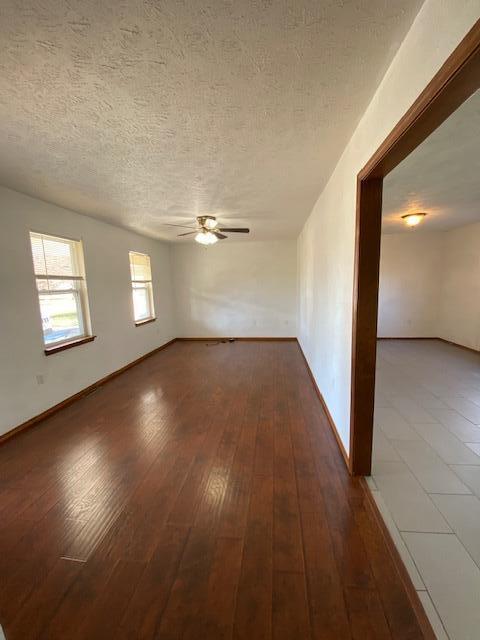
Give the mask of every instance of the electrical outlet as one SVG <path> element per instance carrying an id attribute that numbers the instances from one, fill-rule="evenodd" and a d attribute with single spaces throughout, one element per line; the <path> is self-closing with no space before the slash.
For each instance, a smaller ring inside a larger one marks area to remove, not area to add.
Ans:
<path id="1" fill-rule="evenodd" d="M 38 385 L 43 385 L 44 383 L 44 375 L 40 374 L 36 375 L 36 380 Z"/>

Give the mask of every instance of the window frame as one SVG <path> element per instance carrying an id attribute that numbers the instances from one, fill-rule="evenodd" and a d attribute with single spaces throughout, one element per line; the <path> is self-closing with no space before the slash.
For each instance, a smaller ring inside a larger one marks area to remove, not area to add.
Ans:
<path id="1" fill-rule="evenodd" d="M 43 342 L 45 355 L 49 355 L 78 345 L 93 341 L 97 337 L 92 334 L 84 260 L 83 244 L 81 239 L 76 239 L 30 229 L 28 233 L 30 249 L 38 303 L 39 307 Z M 78 335 L 46 343 L 41 308 L 41 296 L 45 296 L 57 294 L 67 294 L 72 293 L 76 302 L 77 315 L 82 332 Z M 32 242 L 33 237 L 67 243 L 72 247 L 71 253 L 72 266 L 78 275 L 49 275 L 47 271 L 41 274 L 36 273 Z M 70 289 L 47 290 L 43 291 L 39 289 L 38 284 L 40 280 L 49 281 L 68 281 L 76 283 L 74 288 Z"/>
<path id="2" fill-rule="evenodd" d="M 133 320 L 135 327 L 143 326 L 143 325 L 148 324 L 156 320 L 153 286 L 153 279 L 151 267 L 151 259 L 149 254 L 142 252 L 133 250 L 129 250 L 129 261 L 130 277 L 132 301 Z M 136 288 L 139 289 L 145 289 L 147 293 L 150 315 L 144 318 L 138 319 L 135 316 L 135 305 L 133 296 Z M 148 263 L 150 274 L 150 279 L 136 279 L 132 274 L 132 256 L 134 256 L 136 255 L 148 258 Z M 135 287 L 135 284 L 144 284 L 146 287 Z"/>

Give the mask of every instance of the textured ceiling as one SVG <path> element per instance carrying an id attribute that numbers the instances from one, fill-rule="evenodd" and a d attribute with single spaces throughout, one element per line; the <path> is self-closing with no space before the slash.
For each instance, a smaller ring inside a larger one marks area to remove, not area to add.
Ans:
<path id="1" fill-rule="evenodd" d="M 384 181 L 382 229 L 384 233 L 413 232 L 401 222 L 401 215 L 417 211 L 425 211 L 428 215 L 415 232 L 447 230 L 480 221 L 480 91 L 468 100 L 420 146 L 397 167 Z"/>
<path id="2" fill-rule="evenodd" d="M 173 0 L 2 0 L 0 11 L 0 182 L 6 186 L 154 237 L 175 238 L 175 231 L 161 225 L 165 222 L 183 222 L 198 214 L 217 214 L 224 223 L 249 224 L 254 239 L 279 238 L 297 234 L 421 4 L 421 0 L 227 0 L 221 1 Z"/>

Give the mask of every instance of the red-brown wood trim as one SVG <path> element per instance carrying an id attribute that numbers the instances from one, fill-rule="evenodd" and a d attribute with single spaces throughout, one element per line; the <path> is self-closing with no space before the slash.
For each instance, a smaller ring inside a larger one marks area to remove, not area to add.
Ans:
<path id="1" fill-rule="evenodd" d="M 132 367 L 138 364 L 147 358 L 164 349 L 177 341 L 174 338 L 168 342 L 124 366 L 92 384 L 80 391 L 25 422 L 10 430 L 4 434 L 0 435 L 0 445 L 37 424 L 39 422 L 92 392 L 94 390 Z"/>
<path id="2" fill-rule="evenodd" d="M 178 341 L 197 341 L 202 342 L 223 341 L 227 341 L 231 340 L 238 341 L 282 341 L 293 342 L 297 341 L 297 337 L 231 337 L 227 337 L 185 337 L 177 338 Z"/>
<path id="3" fill-rule="evenodd" d="M 350 440 L 350 469 L 353 475 L 369 475 L 371 470 L 376 362 L 378 288 L 380 257 L 380 233 L 370 232 L 370 228 L 381 230 L 382 190 L 383 182 L 381 178 L 372 179 L 358 182 L 357 195 L 356 252 L 354 270 L 353 320 L 352 335 L 351 419 Z"/>
<path id="4" fill-rule="evenodd" d="M 382 183 L 384 177 L 418 146 L 468 98 L 480 87 L 480 19 L 472 28 L 357 176 L 357 196 L 352 337 L 350 454 L 350 470 L 353 475 L 370 475 L 371 461 L 375 383 L 376 333 L 378 305 Z"/>
<path id="5" fill-rule="evenodd" d="M 295 340 L 305 363 L 308 373 L 320 402 L 325 413 L 330 426 L 346 465 L 349 470 L 350 468 L 350 463 L 349 458 L 339 434 L 332 416 L 331 415 L 327 405 L 317 384 L 315 378 L 303 351 L 303 350 L 297 338 Z"/>
<path id="6" fill-rule="evenodd" d="M 386 340 L 441 340 L 440 338 L 431 336 L 425 337 L 419 337 L 415 336 L 411 337 L 405 336 L 401 336 L 397 337 L 393 336 L 377 336 L 377 341 Z"/>
<path id="7" fill-rule="evenodd" d="M 142 321 L 135 322 L 135 326 L 138 327 L 151 323 L 157 320 L 156 319 L 154 316 L 154 318 L 150 318 Z"/>
<path id="8" fill-rule="evenodd" d="M 449 57 L 363 168 L 358 175 L 360 180 L 375 177 L 384 177 L 403 160 L 441 124 L 470 96 L 479 88 L 480 64 L 480 18 Z"/>
<path id="9" fill-rule="evenodd" d="M 380 529 L 393 562 L 411 604 L 425 640 L 435 640 L 436 636 L 429 621 L 414 585 L 408 573 L 401 557 L 379 510 L 366 479 L 362 477 L 360 480 L 366 499 L 366 504 Z"/>
<path id="10" fill-rule="evenodd" d="M 49 347 L 45 348 L 44 352 L 47 356 L 85 344 L 93 341 L 97 337 L 94 335 L 90 336 L 87 336 L 73 340 Z"/>

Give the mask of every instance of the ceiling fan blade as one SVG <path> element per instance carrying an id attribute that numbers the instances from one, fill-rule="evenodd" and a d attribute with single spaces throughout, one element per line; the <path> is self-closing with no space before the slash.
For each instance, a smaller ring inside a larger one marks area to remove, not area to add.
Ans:
<path id="1" fill-rule="evenodd" d="M 223 234 L 218 232 L 219 231 L 212 231 L 212 232 L 218 239 L 222 240 L 227 238 L 227 236 Z"/>
<path id="2" fill-rule="evenodd" d="M 196 228 L 190 225 L 189 226 L 185 225 L 168 223 L 163 223 L 163 226 L 179 227 L 184 228 L 193 229 Z"/>
<path id="3" fill-rule="evenodd" d="M 247 228 L 219 228 L 219 231 L 224 232 L 230 232 L 245 233 L 249 233 L 251 229 Z"/>
<path id="4" fill-rule="evenodd" d="M 179 234 L 176 236 L 179 237 L 186 236 L 196 234 L 197 232 L 197 230 L 193 231 Z"/>

